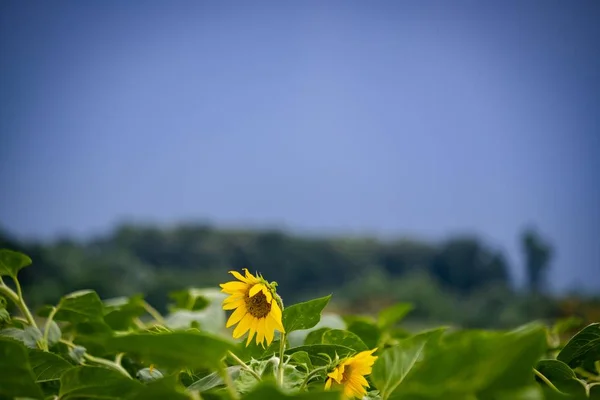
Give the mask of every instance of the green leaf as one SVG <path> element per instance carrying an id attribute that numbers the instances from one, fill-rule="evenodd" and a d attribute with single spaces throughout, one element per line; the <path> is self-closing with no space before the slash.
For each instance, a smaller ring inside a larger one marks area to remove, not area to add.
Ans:
<path id="1" fill-rule="evenodd" d="M 497 393 L 523 389 L 532 383 L 532 369 L 546 349 L 546 337 L 545 326 L 531 325 L 509 332 L 473 331 L 460 331 L 446 335 L 439 342 L 430 340 L 416 358 L 408 373 L 399 375 L 404 378 L 396 382 L 396 389 L 391 393 L 387 390 L 385 395 L 395 399 L 473 398 L 494 398 Z M 376 373 L 374 368 L 373 379 L 380 383 L 384 377 L 381 372 Z M 403 353 L 398 353 L 395 358 L 401 357 Z M 391 369 L 401 368 L 392 366 Z"/>
<path id="2" fill-rule="evenodd" d="M 584 364 L 585 363 L 592 363 L 600 359 L 600 323 L 594 323 L 589 325 L 573 336 L 557 356 L 557 359 L 567 364 L 572 368 L 575 368 Z"/>
<path id="3" fill-rule="evenodd" d="M 78 322 L 91 321 L 103 321 L 103 316 L 104 312 L 102 302 L 96 292 L 91 290 L 83 290 L 74 292 L 62 297 L 57 307 L 58 311 L 55 315 L 54 319 L 58 321 Z"/>
<path id="4" fill-rule="evenodd" d="M 390 328 L 402 319 L 411 311 L 415 308 L 411 303 L 399 303 L 389 307 L 381 311 L 378 316 L 378 324 L 379 328 L 384 329 Z"/>
<path id="5" fill-rule="evenodd" d="M 381 336 L 381 332 L 378 326 L 372 322 L 361 320 L 357 320 L 349 323 L 347 330 L 357 335 L 365 344 L 369 348 L 375 348 L 378 344 Z"/>
<path id="6" fill-rule="evenodd" d="M 287 334 L 296 330 L 313 328 L 320 320 L 321 313 L 328 303 L 332 295 L 329 295 L 324 297 L 293 305 L 285 308 L 283 312 L 283 324 Z"/>
<path id="7" fill-rule="evenodd" d="M 572 369 L 566 364 L 560 361 L 551 359 L 549 360 L 542 360 L 537 363 L 536 369 L 554 385 L 558 389 L 563 393 L 585 397 L 585 388 L 582 382 L 577 377 Z M 539 378 L 536 378 L 541 385 L 547 385 Z"/>
<path id="8" fill-rule="evenodd" d="M 371 378 L 380 392 L 382 399 L 387 399 L 402 383 L 406 377 L 423 358 L 423 354 L 427 346 L 437 341 L 443 332 L 442 330 L 435 330 L 416 335 L 404 340 L 397 346 L 390 348 L 382 353 L 375 362 L 372 373 Z"/>
<path id="9" fill-rule="evenodd" d="M 2 308 L 0 308 L 0 323 L 7 322 L 10 320 L 10 315 L 6 309 Z"/>
<path id="10" fill-rule="evenodd" d="M 351 348 L 357 352 L 368 350 L 367 346 L 363 342 L 358 336 L 351 332 L 343 330 L 333 329 L 327 331 L 323 333 L 322 338 L 322 344 L 329 344 L 340 345 Z"/>
<path id="11" fill-rule="evenodd" d="M 297 330 L 289 333 L 286 335 L 288 342 L 291 347 L 299 346 L 305 344 L 306 344 L 306 339 L 313 331 L 318 330 L 323 328 L 338 329 L 346 329 L 346 324 L 343 319 L 338 314 L 328 313 L 322 312 L 320 320 L 314 327 L 307 329 Z"/>
<path id="12" fill-rule="evenodd" d="M 285 400 L 289 399 L 300 400 L 340 400 L 340 393 L 335 391 L 322 392 L 314 391 L 295 394 L 285 394 L 280 391 L 275 386 L 267 384 L 263 384 L 256 387 L 252 392 L 248 393 L 242 397 L 242 400 Z"/>
<path id="13" fill-rule="evenodd" d="M 29 360 L 31 365 L 37 382 L 43 382 L 55 380 L 59 380 L 63 373 L 74 366 L 56 354 L 39 350 L 29 350 Z"/>
<path id="14" fill-rule="evenodd" d="M 150 382 L 142 387 L 136 392 L 128 397 L 127 400 L 189 400 L 192 398 L 185 393 L 183 386 L 179 383 L 176 375 L 168 376 L 164 378 Z"/>
<path id="15" fill-rule="evenodd" d="M 294 364 L 303 368 L 307 371 L 311 371 L 313 368 L 313 366 L 309 356 L 307 352 L 303 351 L 299 351 L 294 353 L 293 353 L 290 358 L 289 363 Z"/>
<path id="16" fill-rule="evenodd" d="M 137 381 L 128 378 L 119 372 L 115 370 L 102 367 L 78 366 L 66 371 L 62 376 L 60 380 L 61 385 L 59 395 L 61 400 L 84 398 L 107 399 L 121 399 L 129 397 L 136 394 L 142 388 L 142 384 Z"/>
<path id="17" fill-rule="evenodd" d="M 234 348 L 235 344 L 216 336 L 196 331 L 176 331 L 178 332 L 148 333 L 136 333 L 110 338 L 107 342 L 107 349 L 117 352 L 124 352 L 139 355 L 144 361 L 158 365 L 164 368 L 218 368 L 221 359 L 226 355 L 227 351 Z"/>
<path id="18" fill-rule="evenodd" d="M 216 371 L 202 378 L 188 386 L 188 390 L 195 391 L 204 392 L 218 386 L 224 385 L 223 379 L 221 377 Z M 232 380 L 236 380 L 239 375 L 241 367 L 239 366 L 231 366 L 226 369 L 227 373 L 229 374 Z"/>
<path id="19" fill-rule="evenodd" d="M 291 355 L 297 352 L 306 352 L 314 366 L 321 366 L 329 363 L 328 356 L 332 361 L 337 356 L 343 358 L 355 353 L 355 351 L 348 347 L 339 345 L 323 344 L 314 344 L 312 345 L 300 346 L 288 349 L 285 353 Z"/>
<path id="20" fill-rule="evenodd" d="M 320 328 L 309 333 L 306 337 L 305 342 L 304 340 L 304 345 L 321 344 L 323 344 L 323 334 L 326 332 L 330 330 L 330 328 Z"/>
<path id="21" fill-rule="evenodd" d="M 0 337 L 0 398 L 14 398 L 23 397 L 37 399 L 41 399 L 43 396 L 41 389 L 36 385 L 34 375 L 28 357 L 26 348 L 21 343 L 9 338 Z"/>
<path id="22" fill-rule="evenodd" d="M 34 349 L 39 348 L 38 344 L 44 338 L 41 332 L 37 327 L 27 326 L 23 329 L 13 328 L 12 327 L 4 329 L 0 331 L 0 336 L 10 337 L 23 343 L 29 348 Z"/>
<path id="23" fill-rule="evenodd" d="M 0 249 L 0 276 L 10 276 L 16 278 L 17 274 L 19 270 L 32 264 L 32 260 L 26 255 L 19 252 L 14 251 L 6 249 Z"/>
<path id="24" fill-rule="evenodd" d="M 104 301 L 104 308 L 105 312 L 104 319 L 107 324 L 114 330 L 127 330 L 133 326 L 134 326 L 134 319 L 143 315 L 146 311 L 144 307 L 144 300 L 142 295 L 136 295 L 129 298 L 125 297 L 110 299 Z"/>
<path id="25" fill-rule="evenodd" d="M 175 304 L 171 307 L 178 309 L 193 311 L 197 311 L 201 310 L 205 308 L 209 305 L 211 301 L 204 294 L 202 289 L 190 288 L 182 290 L 169 293 L 169 296 L 171 299 L 175 300 Z"/>

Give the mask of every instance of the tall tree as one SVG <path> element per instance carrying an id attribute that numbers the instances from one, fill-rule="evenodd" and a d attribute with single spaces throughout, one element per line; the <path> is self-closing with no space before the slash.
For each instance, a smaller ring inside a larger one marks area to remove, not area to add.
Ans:
<path id="1" fill-rule="evenodd" d="M 529 288 L 532 292 L 538 292 L 543 288 L 553 252 L 552 246 L 540 236 L 538 232 L 532 228 L 528 228 L 521 234 L 521 240 L 522 250 L 524 254 L 527 277 L 527 281 Z"/>

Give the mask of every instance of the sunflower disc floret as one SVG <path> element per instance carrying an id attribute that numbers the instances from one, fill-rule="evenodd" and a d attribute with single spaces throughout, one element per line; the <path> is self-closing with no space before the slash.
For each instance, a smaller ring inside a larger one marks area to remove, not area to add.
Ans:
<path id="1" fill-rule="evenodd" d="M 256 333 L 256 343 L 264 346 L 265 341 L 267 345 L 272 343 L 275 330 L 285 332 L 282 322 L 282 313 L 278 295 L 275 290 L 275 284 L 269 283 L 261 276 L 252 274 L 245 268 L 245 276 L 235 271 L 228 271 L 238 280 L 221 284 L 222 292 L 231 295 L 223 301 L 223 310 L 234 310 L 226 324 L 228 328 L 237 324 L 232 336 L 237 339 L 249 332 L 246 344 L 248 346 Z"/>

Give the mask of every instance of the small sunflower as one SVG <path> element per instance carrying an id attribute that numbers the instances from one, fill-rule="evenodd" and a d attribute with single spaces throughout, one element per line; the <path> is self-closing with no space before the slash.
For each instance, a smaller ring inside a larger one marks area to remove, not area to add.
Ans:
<path id="1" fill-rule="evenodd" d="M 249 331 L 246 346 L 250 343 L 256 332 L 256 343 L 264 346 L 265 340 L 268 346 L 272 343 L 275 329 L 284 332 L 282 321 L 282 311 L 275 290 L 275 284 L 268 284 L 261 275 L 254 276 L 245 269 L 245 276 L 235 271 L 229 271 L 238 280 L 220 284 L 223 292 L 231 295 L 223 301 L 223 310 L 235 310 L 229 318 L 226 324 L 227 329 L 237 323 L 232 336 L 237 339 Z"/>
<path id="2" fill-rule="evenodd" d="M 325 384 L 325 389 L 328 390 L 334 387 L 338 387 L 343 386 L 344 397 L 349 398 L 363 398 L 366 394 L 366 388 L 370 386 L 364 376 L 371 374 L 373 364 L 378 357 L 372 355 L 377 349 L 361 352 L 354 356 L 341 361 L 332 372 L 328 374 L 328 378 Z"/>

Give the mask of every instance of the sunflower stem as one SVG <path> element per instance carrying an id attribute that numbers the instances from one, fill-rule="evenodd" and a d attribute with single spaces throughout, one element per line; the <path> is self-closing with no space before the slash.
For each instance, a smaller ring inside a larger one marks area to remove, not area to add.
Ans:
<path id="1" fill-rule="evenodd" d="M 280 357 L 278 369 L 278 383 L 280 387 L 283 387 L 284 377 L 284 356 L 285 350 L 286 336 L 285 332 L 282 332 L 280 336 Z"/>
<path id="2" fill-rule="evenodd" d="M 256 380 L 260 382 L 261 381 L 261 377 L 253 370 L 242 360 L 238 357 L 232 352 L 228 350 L 228 353 L 242 368 L 243 369 L 250 373 Z"/>

